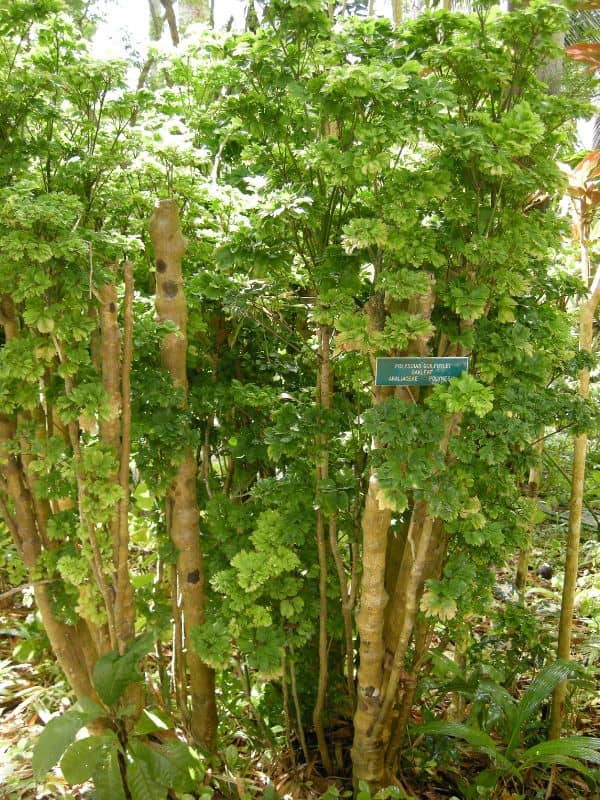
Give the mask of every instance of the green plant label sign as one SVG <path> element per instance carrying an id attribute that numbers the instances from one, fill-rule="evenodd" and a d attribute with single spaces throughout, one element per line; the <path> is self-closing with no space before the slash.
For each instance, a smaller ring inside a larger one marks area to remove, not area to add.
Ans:
<path id="1" fill-rule="evenodd" d="M 469 357 L 430 358 L 408 357 L 385 357 L 376 359 L 376 377 L 375 382 L 377 386 L 408 386 L 412 385 L 423 386 L 433 385 L 449 381 L 452 377 L 457 377 L 469 368 Z"/>

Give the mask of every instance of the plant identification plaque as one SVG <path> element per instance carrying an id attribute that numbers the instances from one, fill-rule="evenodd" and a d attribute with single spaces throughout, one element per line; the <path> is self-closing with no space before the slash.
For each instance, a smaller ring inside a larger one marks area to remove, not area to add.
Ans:
<path id="1" fill-rule="evenodd" d="M 375 386 L 428 386 L 446 382 L 469 369 L 469 357 L 448 357 L 444 358 L 432 357 L 427 358 L 415 357 L 384 357 L 376 359 L 376 371 Z"/>

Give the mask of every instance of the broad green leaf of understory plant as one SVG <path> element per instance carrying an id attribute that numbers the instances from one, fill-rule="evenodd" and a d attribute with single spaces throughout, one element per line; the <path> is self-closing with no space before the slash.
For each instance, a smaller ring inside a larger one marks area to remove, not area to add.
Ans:
<path id="1" fill-rule="evenodd" d="M 477 750 L 486 754 L 503 771 L 520 777 L 522 771 L 536 764 L 561 764 L 584 774 L 588 771 L 582 761 L 600 763 L 600 739 L 588 737 L 569 737 L 564 739 L 542 742 L 524 751 L 518 750 L 525 724 L 542 702 L 548 698 L 557 684 L 581 670 L 576 663 L 561 659 L 544 667 L 532 682 L 518 703 L 510 698 L 504 690 L 493 691 L 493 684 L 487 681 L 482 690 L 495 700 L 503 710 L 509 723 L 508 743 L 504 749 L 502 741 L 497 741 L 479 728 L 465 724 L 440 721 L 427 724 L 418 728 L 419 732 L 427 734 L 440 734 L 462 739 Z"/>
<path id="2" fill-rule="evenodd" d="M 155 781 L 151 768 L 147 761 L 136 758 L 129 758 L 127 766 L 127 781 L 131 792 L 132 800 L 164 800 L 167 794 L 167 787 L 162 786 Z"/>
<path id="3" fill-rule="evenodd" d="M 89 723 L 105 715 L 103 709 L 90 701 L 85 701 L 85 709 L 78 704 L 60 716 L 49 721 L 35 744 L 32 762 L 33 774 L 39 780 L 51 769 L 56 765 L 67 748 L 74 740 L 79 730 Z"/>
<path id="4" fill-rule="evenodd" d="M 109 753 L 106 761 L 99 766 L 92 776 L 96 792 L 95 793 L 97 800 L 125 800 L 125 796 L 118 758 L 118 750 L 116 742 Z"/>
<path id="5" fill-rule="evenodd" d="M 137 665 L 138 661 L 146 654 L 152 645 L 153 639 L 153 634 L 147 634 L 131 644 L 126 653 L 122 656 L 113 651 L 100 658 L 94 667 L 93 674 L 94 685 L 102 700 L 109 706 L 114 706 L 118 701 L 129 684 L 133 683 L 141 677 Z"/>
<path id="6" fill-rule="evenodd" d="M 104 760 L 108 761 L 113 748 L 116 742 L 116 735 L 112 732 L 102 736 L 92 736 L 73 742 L 66 750 L 60 762 L 60 767 L 66 781 L 72 785 L 80 784 L 91 778 L 101 767 Z"/>
<path id="7" fill-rule="evenodd" d="M 176 762 L 170 751 L 156 744 L 150 745 L 136 739 L 130 739 L 128 750 L 128 764 L 127 768 L 128 780 L 134 799 L 147 797 L 151 798 L 155 796 L 152 792 L 156 790 L 156 797 L 163 797 L 166 790 L 180 785 L 190 778 L 190 760 L 187 764 L 182 765 Z M 147 781 L 153 784 L 155 788 L 147 791 L 142 788 Z M 158 794 L 159 789 L 163 789 L 163 794 Z"/>

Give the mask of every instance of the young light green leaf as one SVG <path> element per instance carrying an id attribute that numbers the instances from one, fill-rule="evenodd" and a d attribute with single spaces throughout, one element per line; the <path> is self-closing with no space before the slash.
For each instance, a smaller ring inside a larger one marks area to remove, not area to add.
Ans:
<path id="1" fill-rule="evenodd" d="M 159 730 L 163 731 L 168 730 L 174 727 L 174 723 L 168 718 L 167 714 L 158 709 L 143 709 L 133 731 L 134 735 L 141 736 L 149 734 Z"/>

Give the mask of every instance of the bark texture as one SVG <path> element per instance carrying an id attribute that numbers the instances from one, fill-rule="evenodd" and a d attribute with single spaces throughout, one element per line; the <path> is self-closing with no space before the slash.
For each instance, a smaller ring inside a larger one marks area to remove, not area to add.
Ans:
<path id="1" fill-rule="evenodd" d="M 16 456 L 9 447 L 17 432 L 15 418 L 0 413 L 0 512 L 19 555 L 28 571 L 34 587 L 34 597 L 53 651 L 60 666 L 78 698 L 87 697 L 98 699 L 91 680 L 92 668 L 100 654 L 84 620 L 73 626 L 68 625 L 56 618 L 48 583 L 33 580 L 38 568 L 38 559 L 43 549 L 48 542 L 46 524 L 51 510 L 47 504 L 36 499 L 29 469 L 25 459 Z M 3 327 L 6 341 L 10 341 L 19 335 L 18 315 L 11 297 L 3 294 L 0 298 L 0 323 Z M 53 409 L 45 407 L 45 415 L 49 420 L 38 421 L 42 429 L 52 431 Z"/>
<path id="2" fill-rule="evenodd" d="M 327 590 L 327 547 L 325 533 L 326 520 L 320 495 L 322 482 L 329 478 L 329 454 L 326 436 L 319 434 L 317 441 L 319 456 L 316 473 L 318 505 L 316 516 L 316 538 L 319 566 L 319 596 L 320 600 L 319 621 L 319 669 L 316 701 L 313 712 L 313 723 L 323 765 L 328 774 L 333 771 L 323 726 L 323 714 L 325 706 L 328 680 L 328 650 L 327 627 L 328 613 Z M 326 412 L 331 408 L 331 380 L 329 350 L 330 331 L 326 326 L 322 325 L 319 330 L 319 363 L 317 389 L 317 399 L 321 409 Z"/>
<path id="3" fill-rule="evenodd" d="M 124 267 L 125 290 L 123 316 L 124 314 L 124 328 L 120 391 L 122 404 L 121 415 L 121 441 L 118 480 L 122 493 L 118 508 L 117 522 L 115 615 L 119 642 L 121 647 L 134 638 L 135 619 L 134 594 L 129 571 L 129 497 L 130 493 L 129 480 L 131 441 L 131 371 L 133 355 L 133 264 L 127 261 Z"/>
<path id="4" fill-rule="evenodd" d="M 167 496 L 169 532 L 177 551 L 178 584 L 181 593 L 186 649 L 186 660 L 189 676 L 192 714 L 191 729 L 194 736 L 203 747 L 213 750 L 217 722 L 214 690 L 214 671 L 204 664 L 191 647 L 190 632 L 196 626 L 204 623 L 204 573 L 202 553 L 200 547 L 199 515 L 196 490 L 197 468 L 195 455 L 191 448 L 185 447 L 176 476 Z M 159 320 L 174 322 L 179 330 L 165 336 L 161 345 L 161 355 L 163 366 L 169 373 L 175 386 L 183 391 L 183 405 L 187 404 L 188 384 L 186 366 L 187 338 L 187 307 L 183 289 L 181 262 L 187 246 L 181 230 L 177 205 L 173 200 L 162 200 L 157 205 L 150 224 L 150 233 L 156 256 L 156 307 Z"/>
<path id="5" fill-rule="evenodd" d="M 557 653 L 558 659 L 569 659 L 571 652 L 572 626 L 579 560 L 579 550 L 582 518 L 588 436 L 586 432 L 575 437 L 572 471 L 571 492 L 564 578 Z M 597 269 L 588 298 L 581 307 L 579 349 L 592 354 L 594 315 L 600 301 L 600 269 Z M 554 739 L 559 738 L 562 724 L 567 688 L 566 681 L 558 685 L 553 693 L 549 733 L 549 738 Z M 579 372 L 579 394 L 583 400 L 589 399 L 590 371 L 587 366 Z M 582 271 L 585 278 L 589 273 L 589 253 L 584 239 L 582 243 Z"/>
<path id="6" fill-rule="evenodd" d="M 527 495 L 529 502 L 529 517 L 527 527 L 527 540 L 519 554 L 515 579 L 515 587 L 519 595 L 521 604 L 524 602 L 527 585 L 533 535 L 536 526 L 535 519 L 535 513 L 538 507 L 537 503 L 541 470 L 541 466 L 539 462 L 530 468 L 527 489 Z M 542 430 L 539 440 L 534 447 L 534 451 L 537 457 L 541 457 L 544 443 L 543 434 Z"/>
<path id="7" fill-rule="evenodd" d="M 34 574 L 42 547 L 35 515 L 33 499 L 25 481 L 20 460 L 8 451 L 7 444 L 15 435 L 15 424 L 6 416 L 0 414 L 0 510 L 18 552 L 30 574 Z M 61 668 L 78 697 L 97 698 L 91 679 L 91 670 L 99 655 L 83 620 L 75 626 L 70 626 L 58 620 L 54 614 L 48 584 L 34 582 L 34 597 L 53 651 Z"/>

